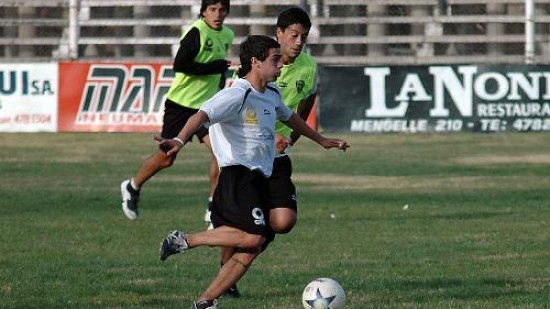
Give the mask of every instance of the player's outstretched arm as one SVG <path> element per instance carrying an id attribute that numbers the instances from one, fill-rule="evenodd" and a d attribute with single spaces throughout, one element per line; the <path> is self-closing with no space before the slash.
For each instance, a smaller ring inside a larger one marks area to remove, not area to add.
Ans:
<path id="1" fill-rule="evenodd" d="M 315 92 L 307 98 L 301 101 L 299 104 L 297 108 L 296 114 L 302 119 L 307 122 L 307 120 L 310 114 L 315 102 L 317 96 Z M 298 132 L 292 131 L 290 136 L 291 144 L 293 145 L 296 143 L 300 136 L 300 135 L 296 133 Z"/>
<path id="2" fill-rule="evenodd" d="M 158 142 L 159 148 L 163 151 L 169 156 L 177 153 L 187 142 L 191 135 L 199 129 L 203 124 L 209 120 L 209 119 L 205 111 L 199 110 L 196 114 L 189 118 L 189 119 L 185 125 L 177 136 L 171 139 L 165 139 L 157 135 L 153 135 L 153 139 Z"/>
<path id="3" fill-rule="evenodd" d="M 293 113 L 293 114 L 288 121 L 284 122 L 286 124 L 300 135 L 303 135 L 316 142 L 326 149 L 333 148 L 337 148 L 344 151 L 350 147 L 346 141 L 339 139 L 327 138 L 323 136 L 311 128 L 304 120 L 300 118 L 297 114 Z"/>

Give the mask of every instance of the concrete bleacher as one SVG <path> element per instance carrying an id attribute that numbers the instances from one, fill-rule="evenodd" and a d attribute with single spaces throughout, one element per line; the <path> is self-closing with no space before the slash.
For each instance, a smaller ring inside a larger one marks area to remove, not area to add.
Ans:
<path id="1" fill-rule="evenodd" d="M 230 56 L 236 58 L 239 42 L 249 33 L 273 35 L 277 12 L 291 6 L 304 6 L 310 13 L 313 25 L 307 45 L 321 64 L 375 64 L 472 63 L 523 63 L 525 59 L 525 0 L 404 0 L 232 0 L 231 14 L 225 22 L 236 31 L 237 37 Z M 116 61 L 171 61 L 184 25 L 196 19 L 200 4 L 200 0 L 3 0 L 0 6 L 0 62 L 49 61 L 63 59 Z M 547 62 L 550 58 L 550 5 L 547 0 L 536 0 L 536 62 Z M 76 22 L 69 17 L 76 11 Z"/>

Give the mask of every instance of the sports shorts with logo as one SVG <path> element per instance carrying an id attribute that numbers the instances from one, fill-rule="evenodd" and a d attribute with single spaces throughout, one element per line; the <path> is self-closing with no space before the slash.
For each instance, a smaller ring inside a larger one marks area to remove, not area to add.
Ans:
<path id="1" fill-rule="evenodd" d="M 189 119 L 192 116 L 198 112 L 198 110 L 186 107 L 178 104 L 166 98 L 165 107 L 163 119 L 163 125 L 161 134 L 162 138 L 168 139 L 176 137 L 178 135 Z M 205 136 L 209 134 L 208 129 L 202 125 L 194 134 L 198 137 L 200 142 L 202 143 Z"/>
<path id="2" fill-rule="evenodd" d="M 258 170 L 253 171 L 242 165 L 235 165 L 221 168 L 217 187 L 214 193 L 211 214 L 211 219 L 214 227 L 225 226 L 233 227 L 244 231 L 251 234 L 266 235 L 268 226 L 267 195 L 267 178 Z"/>
<path id="3" fill-rule="evenodd" d="M 286 155 L 275 157 L 273 167 L 273 171 L 268 180 L 268 187 L 270 204 L 270 208 L 289 208 L 297 211 L 296 188 L 291 179 L 292 173 L 292 163 L 290 157 Z"/>

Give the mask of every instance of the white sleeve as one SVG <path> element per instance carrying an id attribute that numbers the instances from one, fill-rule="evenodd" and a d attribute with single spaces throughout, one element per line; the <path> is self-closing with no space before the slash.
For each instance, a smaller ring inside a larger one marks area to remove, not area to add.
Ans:
<path id="1" fill-rule="evenodd" d="M 234 117 L 238 114 L 241 107 L 244 95 L 244 90 L 237 88 L 227 88 L 220 91 L 210 99 L 205 102 L 201 107 L 200 110 L 203 110 L 208 116 L 210 124 L 221 122 L 229 118 Z"/>
<path id="2" fill-rule="evenodd" d="M 282 97 L 279 101 L 277 107 L 276 105 L 277 118 L 278 120 L 285 121 L 289 120 L 293 113 L 293 111 L 283 102 Z"/>

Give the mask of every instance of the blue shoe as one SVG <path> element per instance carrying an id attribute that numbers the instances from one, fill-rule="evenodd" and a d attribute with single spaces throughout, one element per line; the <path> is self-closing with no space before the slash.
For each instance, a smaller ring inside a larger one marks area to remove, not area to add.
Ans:
<path id="1" fill-rule="evenodd" d="M 162 242 L 160 248 L 160 257 L 161 261 L 165 261 L 168 256 L 179 253 L 183 252 L 190 248 L 185 238 L 185 234 L 179 231 L 175 230 L 168 235 Z"/>
<path id="2" fill-rule="evenodd" d="M 208 300 L 194 301 L 191 306 L 191 309 L 217 309 L 217 300 L 213 299 L 215 300 Z"/>

